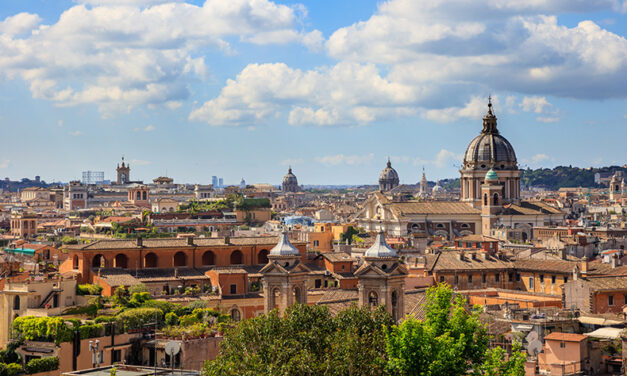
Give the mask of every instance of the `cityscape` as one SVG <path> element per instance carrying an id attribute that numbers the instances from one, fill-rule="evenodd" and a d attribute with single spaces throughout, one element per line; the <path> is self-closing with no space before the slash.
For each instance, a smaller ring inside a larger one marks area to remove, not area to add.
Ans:
<path id="1" fill-rule="evenodd" d="M 627 2 L 414 0 L 301 2 L 258 0 L 31 0 L 0 3 L 0 123 L 5 139 L 0 158 L 0 232 L 0 376 L 414 375 L 441 376 L 627 375 L 627 113 L 625 109 L 627 74 Z"/>

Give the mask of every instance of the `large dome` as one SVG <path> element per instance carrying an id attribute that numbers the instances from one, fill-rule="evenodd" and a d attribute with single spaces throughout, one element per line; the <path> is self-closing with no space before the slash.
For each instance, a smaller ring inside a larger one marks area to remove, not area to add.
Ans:
<path id="1" fill-rule="evenodd" d="M 382 170 L 379 180 L 382 181 L 395 181 L 398 185 L 399 178 L 398 174 L 395 169 L 391 167 L 391 162 L 388 160 L 386 168 Z"/>
<path id="2" fill-rule="evenodd" d="M 492 112 L 491 103 L 488 104 L 489 109 L 487 114 L 483 119 L 483 128 L 481 133 L 470 142 L 465 154 L 463 164 L 463 168 L 468 169 L 517 169 L 517 159 L 513 147 L 506 138 L 500 135 L 497 126 L 497 119 Z"/>
<path id="3" fill-rule="evenodd" d="M 290 167 L 287 174 L 283 177 L 283 181 L 282 182 L 283 184 L 294 185 L 298 185 L 297 179 L 295 175 L 292 172 L 292 171 L 291 167 Z"/>

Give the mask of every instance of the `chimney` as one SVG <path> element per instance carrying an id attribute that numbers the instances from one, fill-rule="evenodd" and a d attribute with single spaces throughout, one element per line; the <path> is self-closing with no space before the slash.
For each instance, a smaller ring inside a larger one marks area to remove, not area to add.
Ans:
<path id="1" fill-rule="evenodd" d="M 611 266 L 613 269 L 617 267 L 617 263 L 618 259 L 616 254 L 615 254 L 611 256 Z"/>
<path id="2" fill-rule="evenodd" d="M 476 260 L 477 259 L 476 257 L 476 253 L 472 252 L 471 254 L 471 258 L 472 260 Z"/>
<path id="3" fill-rule="evenodd" d="M 136 240 L 137 243 L 136 243 L 138 247 L 143 247 L 143 240 L 141 236 L 138 236 Z"/>
<path id="4" fill-rule="evenodd" d="M 588 258 L 584 256 L 580 264 L 580 270 L 582 274 L 587 274 L 588 270 Z"/>
<path id="5" fill-rule="evenodd" d="M 481 259 L 484 260 L 488 260 L 489 258 L 489 256 L 487 252 L 482 252 L 481 255 Z"/>
<path id="6" fill-rule="evenodd" d="M 179 272 L 178 268 L 175 268 L 174 273 L 174 277 L 177 278 L 178 278 Z"/>
<path id="7" fill-rule="evenodd" d="M 224 241 L 226 245 L 229 245 L 230 243 L 230 235 L 229 237 L 228 235 L 224 237 Z"/>
<path id="8" fill-rule="evenodd" d="M 464 259 L 464 254 L 463 252 L 459 252 L 457 255 L 458 260 L 459 260 L 463 261 Z"/>
<path id="9" fill-rule="evenodd" d="M 187 245 L 192 246 L 194 245 L 194 238 L 193 236 L 189 236 L 188 238 L 187 236 Z"/>

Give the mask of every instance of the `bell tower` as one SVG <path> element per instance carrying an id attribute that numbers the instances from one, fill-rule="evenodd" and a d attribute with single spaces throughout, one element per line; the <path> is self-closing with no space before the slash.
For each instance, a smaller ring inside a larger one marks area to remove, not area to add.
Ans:
<path id="1" fill-rule="evenodd" d="M 494 226 L 498 219 L 498 215 L 503 206 L 503 194 L 504 186 L 499 182 L 499 178 L 497 174 L 494 170 L 490 169 L 485 176 L 484 182 L 481 186 L 481 190 L 482 204 L 481 208 L 482 230 L 482 235 L 487 236 L 491 236 L 490 231 Z"/>
<path id="2" fill-rule="evenodd" d="M 384 305 L 394 320 L 398 321 L 405 316 L 404 305 L 404 291 L 405 279 L 408 273 L 406 269 L 399 261 L 396 251 L 387 245 L 384 233 L 379 231 L 373 245 L 365 252 L 364 259 L 364 264 L 354 273 L 358 278 L 358 296 L 359 306 L 368 306 L 373 308 L 379 305 Z"/>
<path id="3" fill-rule="evenodd" d="M 116 183 L 120 185 L 124 184 L 128 184 L 130 181 L 130 166 L 131 165 L 127 164 L 125 166 L 124 157 L 122 157 L 122 163 L 117 165 L 117 179 Z"/>
<path id="4" fill-rule="evenodd" d="M 261 269 L 263 289 L 264 293 L 264 312 L 267 313 L 273 309 L 278 308 L 280 314 L 284 313 L 286 308 L 296 303 L 307 304 L 307 282 L 310 271 L 311 270 L 301 263 L 301 255 L 299 250 L 291 244 L 285 231 L 281 235 L 277 244 L 268 254 L 268 264 Z"/>

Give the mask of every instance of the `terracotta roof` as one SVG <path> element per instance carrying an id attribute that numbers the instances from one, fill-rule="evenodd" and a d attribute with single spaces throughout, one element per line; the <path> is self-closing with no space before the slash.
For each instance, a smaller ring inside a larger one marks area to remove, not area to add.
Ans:
<path id="1" fill-rule="evenodd" d="M 553 332 L 543 338 L 546 340 L 553 340 L 571 342 L 580 342 L 586 339 L 587 337 L 583 335 L 579 334 L 571 333 Z"/>
<path id="2" fill-rule="evenodd" d="M 232 246 L 236 246 L 267 245 L 269 250 L 277 244 L 278 238 L 273 236 L 265 237 L 231 237 L 229 243 L 225 243 L 225 238 L 193 238 L 194 246 L 189 246 L 186 238 L 154 238 L 142 239 L 143 248 L 185 248 L 189 247 Z M 135 239 L 124 240 L 110 239 L 102 239 L 88 244 L 71 245 L 66 248 L 73 250 L 92 250 L 123 249 L 132 249 L 139 248 Z M 294 244 L 306 244 L 306 242 L 296 242 L 295 240 Z"/>
<path id="3" fill-rule="evenodd" d="M 627 290 L 627 277 L 617 277 L 613 276 L 611 277 L 603 277 L 589 278 L 585 281 L 593 291 L 616 291 L 618 290 L 623 291 Z"/>
<path id="4" fill-rule="evenodd" d="M 480 242 L 497 242 L 500 240 L 495 238 L 494 238 L 476 234 L 470 234 L 472 235 L 467 235 L 455 238 L 454 241 L 461 241 Z"/>
<path id="5" fill-rule="evenodd" d="M 328 253 L 322 253 L 321 256 L 327 259 L 332 262 L 338 262 L 342 261 L 344 262 L 353 260 L 351 256 L 343 252 L 330 252 Z"/>
<path id="6" fill-rule="evenodd" d="M 507 206 L 504 210 L 502 214 L 505 215 L 528 215 L 551 214 L 565 214 L 560 210 L 540 201 L 521 201 L 520 204 L 511 204 Z"/>
<path id="7" fill-rule="evenodd" d="M 462 202 L 446 201 L 429 201 L 425 202 L 410 201 L 406 202 L 393 202 L 386 205 L 396 214 L 401 216 L 428 214 L 465 214 L 476 215 L 480 214 L 480 210 L 474 208 L 467 204 Z"/>
<path id="8" fill-rule="evenodd" d="M 459 259 L 460 252 L 450 251 L 446 251 L 436 254 L 426 254 L 427 269 L 431 271 L 456 270 L 484 270 L 507 269 L 513 269 L 513 263 L 507 260 L 502 260 L 495 257 L 489 257 L 486 259 L 482 259 L 481 255 L 477 255 L 474 260 L 471 253 L 465 253 L 463 261 Z"/>

